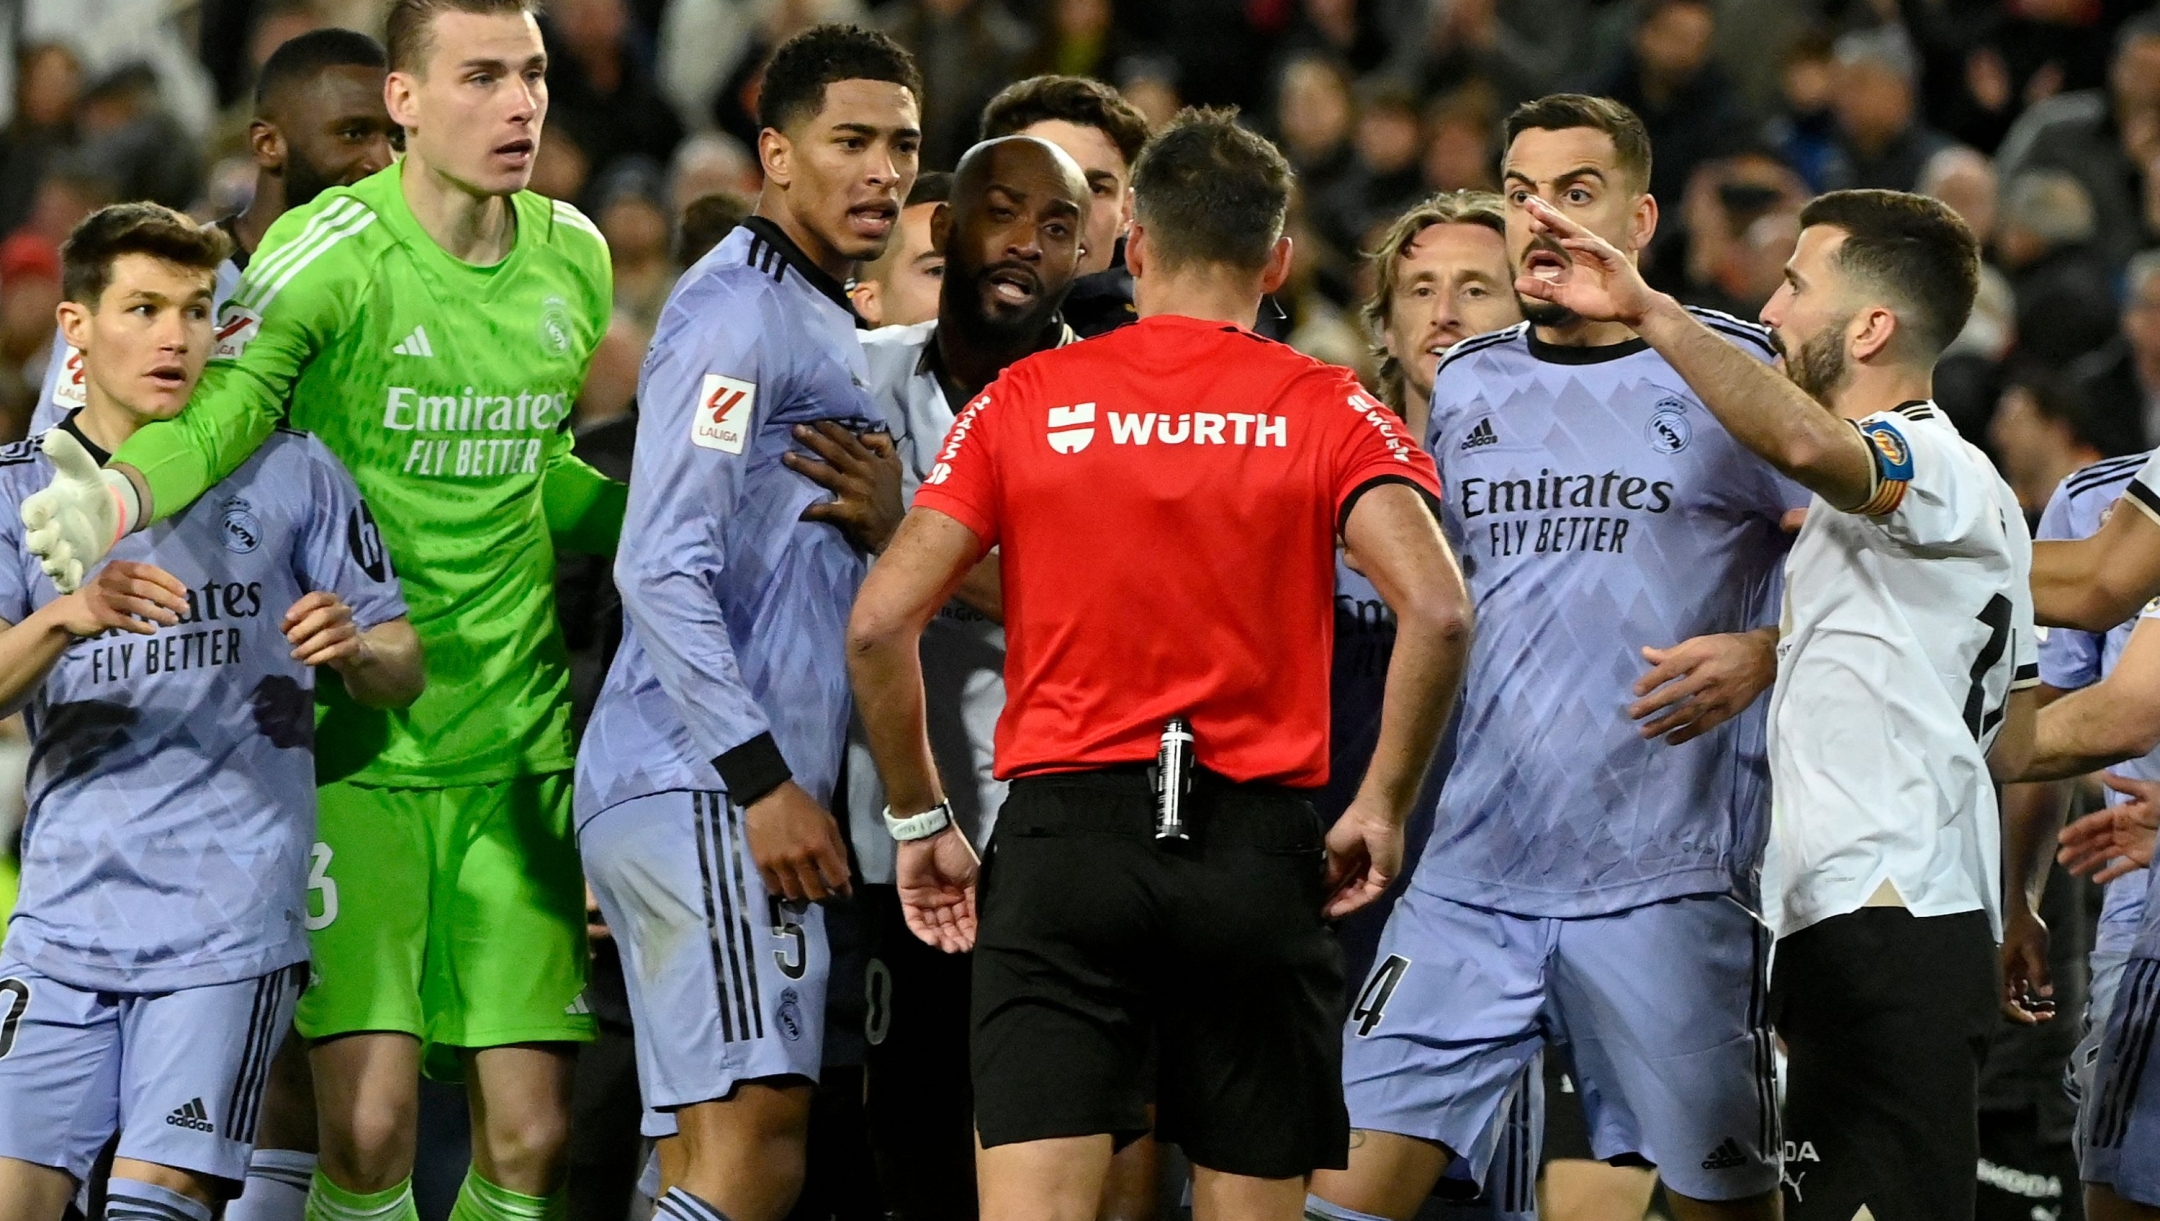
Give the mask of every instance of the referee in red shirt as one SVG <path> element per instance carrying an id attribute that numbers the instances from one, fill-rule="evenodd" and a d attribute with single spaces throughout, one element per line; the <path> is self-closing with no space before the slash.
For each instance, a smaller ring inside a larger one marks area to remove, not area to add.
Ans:
<path id="1" fill-rule="evenodd" d="M 1292 174 L 1279 151 L 1220 112 L 1185 113 L 1146 146 L 1134 169 L 1135 218 L 1127 250 L 1140 321 L 1106 336 L 1018 361 L 962 410 L 902 527 L 861 588 L 849 634 L 857 703 L 889 794 L 899 888 L 910 928 L 948 951 L 974 947 L 971 1045 L 982 1216 L 989 1221 L 1092 1221 L 1113 1150 L 1155 1125 L 1193 1161 L 1196 1218 L 1299 1218 L 1310 1171 L 1345 1164 L 1349 1131 L 1340 1082 L 1341 963 L 1326 923 L 1378 897 L 1401 865 L 1402 824 L 1456 689 L 1469 635 L 1469 599 L 1431 507 L 1439 489 L 1431 460 L 1352 376 L 1252 333 L 1261 298 L 1284 280 L 1292 251 L 1282 233 Z M 1008 645 L 1008 701 L 995 740 L 996 773 L 1012 782 L 980 879 L 967 840 L 950 825 L 927 739 L 917 637 L 976 561 L 998 549 Z M 1334 548 L 1338 537 L 1399 617 L 1378 745 L 1357 797 L 1333 829 L 1324 829 L 1307 797 L 1327 779 Z M 1173 721 L 1188 725 L 1196 766 L 1188 789 L 1154 766 Z M 1161 785 L 1181 817 L 1166 822 Z"/>

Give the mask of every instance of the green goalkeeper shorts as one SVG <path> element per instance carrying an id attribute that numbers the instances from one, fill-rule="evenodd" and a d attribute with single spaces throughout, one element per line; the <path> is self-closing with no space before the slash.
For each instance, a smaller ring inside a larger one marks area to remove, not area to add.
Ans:
<path id="1" fill-rule="evenodd" d="M 571 773 L 514 777 L 494 784 L 422 789 L 334 783 L 319 788 L 318 839 L 310 862 L 308 911 L 314 971 L 297 1009 L 295 1027 L 310 1040 L 366 1031 L 403 1032 L 423 1040 L 431 1075 L 450 1076 L 455 1050 L 534 1042 L 589 1041 L 595 1029 L 582 998 L 587 975 L 584 888 L 571 815 Z"/>

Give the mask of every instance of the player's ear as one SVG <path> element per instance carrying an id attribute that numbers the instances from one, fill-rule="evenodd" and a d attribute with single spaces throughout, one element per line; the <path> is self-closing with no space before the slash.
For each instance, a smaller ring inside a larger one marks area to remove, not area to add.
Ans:
<path id="1" fill-rule="evenodd" d="M 1638 252 L 1647 249 L 1655 234 L 1659 217 L 1658 205 L 1655 197 L 1645 192 L 1636 198 L 1632 211 L 1630 232 L 1631 252 Z"/>
<path id="2" fill-rule="evenodd" d="M 281 172 L 287 155 L 286 142 L 281 130 L 274 124 L 262 119 L 256 119 L 250 123 L 247 135 L 249 151 L 259 169 L 275 173 Z"/>
<path id="3" fill-rule="evenodd" d="M 1136 220 L 1131 223 L 1127 233 L 1125 256 L 1126 265 L 1130 274 L 1137 277 L 1143 274 L 1144 265 L 1148 259 L 1148 253 L 1144 227 Z"/>
<path id="4" fill-rule="evenodd" d="M 62 300 L 55 310 L 60 329 L 67 343 L 80 350 L 87 349 L 90 335 L 92 312 L 89 307 L 71 300 Z"/>
<path id="5" fill-rule="evenodd" d="M 948 202 L 938 202 L 934 206 L 930 224 L 930 234 L 933 251 L 941 257 L 945 255 L 952 225 L 952 210 Z"/>
<path id="6" fill-rule="evenodd" d="M 1859 311 L 1847 328 L 1847 342 L 1851 358 L 1857 362 L 1865 362 L 1886 354 L 1897 336 L 1900 322 L 1893 310 L 1884 305 L 1872 305 Z"/>
<path id="7" fill-rule="evenodd" d="M 1262 273 L 1261 287 L 1264 294 L 1271 294 L 1278 290 L 1287 279 L 1291 269 L 1293 256 L 1293 241 L 1287 234 L 1277 239 Z"/>
<path id="8" fill-rule="evenodd" d="M 791 182 L 791 143 L 783 133 L 774 128 L 766 127 L 759 131 L 757 146 L 760 163 L 765 178 L 784 190 Z"/>
<path id="9" fill-rule="evenodd" d="M 411 73 L 393 71 L 387 74 L 384 85 L 385 106 L 392 121 L 406 131 L 408 138 L 418 124 L 416 101 L 417 78 Z"/>
<path id="10" fill-rule="evenodd" d="M 864 280 L 857 283 L 847 292 L 857 313 L 874 328 L 882 325 L 882 308 L 879 299 L 879 284 L 873 280 Z"/>

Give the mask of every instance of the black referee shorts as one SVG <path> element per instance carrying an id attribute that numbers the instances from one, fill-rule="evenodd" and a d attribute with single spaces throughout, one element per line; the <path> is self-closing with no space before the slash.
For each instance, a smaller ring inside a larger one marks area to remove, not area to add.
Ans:
<path id="1" fill-rule="evenodd" d="M 1140 768 L 1016 780 L 1002 810 L 978 891 L 978 933 L 973 976 L 971 1057 L 978 1133 L 984 1147 L 1108 1132 L 1122 1145 L 1147 1131 L 1146 1105 L 1157 1104 L 1156 1132 L 1199 1166 L 1239 1175 L 1281 1179 L 1346 1165 L 1349 1126 L 1340 1077 L 1344 990 L 1340 952 L 1319 911 L 1325 899 L 1323 829 L 1311 804 L 1291 789 L 1231 785 L 1203 772 L 1188 803 L 1189 843 L 1155 842 L 1151 788 Z"/>

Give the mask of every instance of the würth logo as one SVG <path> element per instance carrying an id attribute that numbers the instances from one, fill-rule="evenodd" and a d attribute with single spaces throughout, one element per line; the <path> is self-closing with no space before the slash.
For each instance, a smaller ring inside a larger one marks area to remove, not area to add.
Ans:
<path id="1" fill-rule="evenodd" d="M 202 1100 L 198 1097 L 171 1112 L 164 1121 L 169 1125 L 214 1134 L 215 1128 L 208 1116 Z"/>
<path id="2" fill-rule="evenodd" d="M 1287 417 L 1244 413 L 1158 413 L 1130 414 L 1111 412 L 1108 417 L 1113 443 L 1120 445 L 1179 444 L 1235 445 L 1259 448 L 1287 446 Z"/>
<path id="3" fill-rule="evenodd" d="M 698 446 L 738 455 L 743 454 L 755 399 L 756 383 L 708 373 L 702 383 L 697 407 L 692 416 L 692 442 Z"/>
<path id="4" fill-rule="evenodd" d="M 1093 440 L 1095 433 L 1096 404 L 1083 403 L 1068 407 L 1054 407 L 1049 409 L 1047 423 L 1049 430 L 1047 438 L 1052 448 L 1059 453 L 1071 454 L 1085 449 Z"/>
<path id="5" fill-rule="evenodd" d="M 1480 420 L 1472 429 L 1460 446 L 1460 450 L 1465 452 L 1477 448 L 1497 444 L 1499 440 L 1488 417 Z"/>

